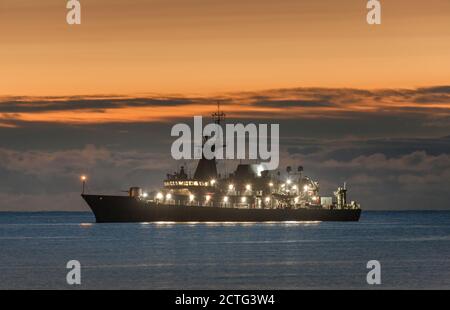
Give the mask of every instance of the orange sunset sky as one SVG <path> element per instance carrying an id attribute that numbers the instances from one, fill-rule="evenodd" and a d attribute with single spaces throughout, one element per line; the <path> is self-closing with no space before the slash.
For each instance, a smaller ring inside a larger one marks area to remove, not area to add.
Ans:
<path id="1" fill-rule="evenodd" d="M 209 94 L 295 87 L 408 88 L 447 84 L 450 71 L 450 0 L 406 0 L 382 1 L 382 26 L 371 26 L 366 23 L 366 0 L 331 1 L 267 0 L 137 0 L 133 1 L 103 0 L 82 0 L 82 25 L 70 26 L 66 24 L 66 2 L 61 0 L 1 0 L 0 8 L 0 96 L 57 96 L 103 94 L 135 95 L 152 93 L 165 94 Z"/>

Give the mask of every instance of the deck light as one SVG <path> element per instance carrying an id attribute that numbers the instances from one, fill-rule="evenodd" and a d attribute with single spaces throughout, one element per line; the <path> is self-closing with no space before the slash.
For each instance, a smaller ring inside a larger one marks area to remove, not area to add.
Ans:
<path id="1" fill-rule="evenodd" d="M 85 185 L 87 178 L 85 175 L 82 175 L 80 178 L 82 182 L 82 194 L 86 193 L 85 192 Z"/>

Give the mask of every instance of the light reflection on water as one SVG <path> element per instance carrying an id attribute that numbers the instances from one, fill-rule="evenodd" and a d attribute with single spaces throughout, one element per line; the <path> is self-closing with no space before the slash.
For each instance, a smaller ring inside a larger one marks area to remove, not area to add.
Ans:
<path id="1" fill-rule="evenodd" d="M 141 222 L 138 224 L 144 225 L 167 226 L 182 225 L 189 226 L 193 226 L 202 225 L 211 227 L 222 226 L 245 226 L 247 227 L 255 225 L 268 225 L 275 226 L 275 225 L 294 226 L 299 225 L 304 226 L 317 225 L 321 223 L 321 221 L 276 221 L 254 222 L 232 222 L 224 221 L 225 222 L 216 221 L 212 222 L 208 221 L 204 222 L 194 221 L 184 222 L 162 221 L 158 221 L 156 222 Z"/>

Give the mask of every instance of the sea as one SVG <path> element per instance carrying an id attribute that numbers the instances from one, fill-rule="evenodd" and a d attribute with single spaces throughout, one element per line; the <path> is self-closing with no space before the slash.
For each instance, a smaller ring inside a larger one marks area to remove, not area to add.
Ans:
<path id="1" fill-rule="evenodd" d="M 215 223 L 148 223 L 96 224 L 93 215 L 87 212 L 40 212 L 32 213 L 0 212 L 0 289 L 235 289 L 450 289 L 450 212 L 445 211 L 401 212 L 379 212 L 363 211 L 360 222 Z M 80 284 L 68 284 L 66 275 L 74 269 L 67 267 L 67 262 L 77 260 L 80 265 Z M 374 265 L 368 265 L 368 261 L 379 261 L 380 284 L 369 284 L 367 278 Z"/>

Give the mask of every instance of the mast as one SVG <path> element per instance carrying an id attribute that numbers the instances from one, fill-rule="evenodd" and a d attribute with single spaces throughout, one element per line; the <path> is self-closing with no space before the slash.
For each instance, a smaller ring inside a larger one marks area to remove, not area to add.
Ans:
<path id="1" fill-rule="evenodd" d="M 203 155 L 203 150 L 202 152 L 202 157 L 199 161 L 196 170 L 194 174 L 194 179 L 208 181 L 212 179 L 217 179 L 217 167 L 215 158 L 211 159 L 206 159 Z M 217 103 L 217 112 L 212 113 L 212 118 L 214 122 L 218 127 L 220 124 L 225 118 L 225 113 L 220 110 L 220 100 Z M 204 143 L 211 137 L 204 137 L 203 142 Z"/>
<path id="2" fill-rule="evenodd" d="M 223 121 L 224 120 L 226 115 L 225 114 L 224 112 L 220 110 L 220 102 L 218 99 L 217 104 L 217 112 L 216 112 L 212 114 L 212 118 L 217 125 L 220 125 L 221 121 Z"/>

